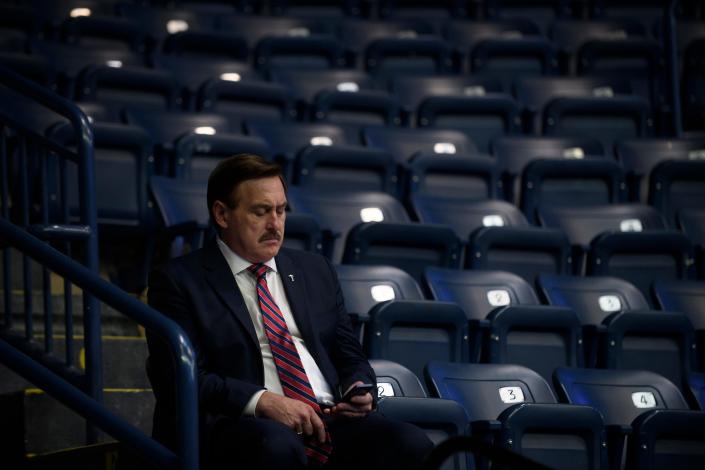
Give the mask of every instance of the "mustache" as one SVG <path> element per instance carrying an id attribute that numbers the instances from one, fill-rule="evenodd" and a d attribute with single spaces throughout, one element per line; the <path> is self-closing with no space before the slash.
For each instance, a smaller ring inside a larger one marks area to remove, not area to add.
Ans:
<path id="1" fill-rule="evenodd" d="M 276 231 L 271 231 L 262 236 L 259 240 L 261 242 L 265 241 L 274 240 L 280 241 L 281 240 L 283 235 L 281 231 L 275 230 Z"/>

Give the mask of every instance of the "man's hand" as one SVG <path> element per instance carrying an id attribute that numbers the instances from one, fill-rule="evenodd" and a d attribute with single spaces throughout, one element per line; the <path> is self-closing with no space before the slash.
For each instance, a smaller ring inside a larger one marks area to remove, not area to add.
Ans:
<path id="1" fill-rule="evenodd" d="M 306 436 L 312 436 L 320 444 L 325 443 L 325 428 L 321 419 L 314 410 L 310 406 L 303 402 L 267 391 L 261 395 L 256 406 L 256 416 L 265 417 L 275 420 L 289 427 L 299 434 Z"/>
<path id="2" fill-rule="evenodd" d="M 324 409 L 324 413 L 336 416 L 342 416 L 348 418 L 362 418 L 372 411 L 373 399 L 372 395 L 369 392 L 362 395 L 358 395 L 351 398 L 350 401 L 337 403 L 336 405 L 328 409 Z M 350 386 L 346 392 L 346 393 L 355 386 L 364 383 L 361 381 L 357 381 Z"/>

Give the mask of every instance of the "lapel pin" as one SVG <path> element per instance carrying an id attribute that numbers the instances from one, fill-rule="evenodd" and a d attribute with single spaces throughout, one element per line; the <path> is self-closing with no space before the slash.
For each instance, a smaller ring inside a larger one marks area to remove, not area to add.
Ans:
<path id="1" fill-rule="evenodd" d="M 289 274 L 288 277 L 290 278 L 291 282 L 294 282 L 295 280 L 295 278 L 293 274 Z"/>

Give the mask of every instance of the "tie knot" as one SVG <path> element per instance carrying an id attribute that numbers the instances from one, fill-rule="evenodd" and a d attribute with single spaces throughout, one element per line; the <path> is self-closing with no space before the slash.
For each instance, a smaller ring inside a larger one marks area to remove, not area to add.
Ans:
<path id="1" fill-rule="evenodd" d="M 248 270 L 252 273 L 259 279 L 265 276 L 268 270 L 268 266 L 262 263 L 256 263 L 248 267 Z"/>

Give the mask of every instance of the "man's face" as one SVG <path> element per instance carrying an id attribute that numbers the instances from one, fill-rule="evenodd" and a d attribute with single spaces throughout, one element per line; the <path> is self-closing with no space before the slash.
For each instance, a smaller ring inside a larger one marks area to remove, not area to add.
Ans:
<path id="1" fill-rule="evenodd" d="M 232 197 L 236 204 L 234 209 L 229 208 L 221 201 L 217 201 L 214 205 L 214 216 L 221 230 L 221 236 L 224 242 L 238 255 L 253 263 L 266 262 L 277 254 L 282 244 L 285 224 L 287 199 L 280 177 L 275 176 L 245 181 L 237 187 Z"/>

